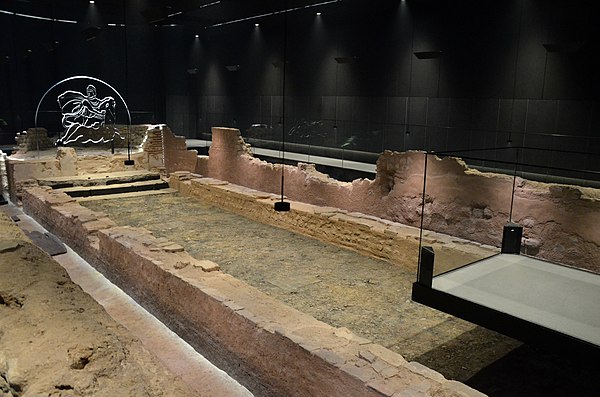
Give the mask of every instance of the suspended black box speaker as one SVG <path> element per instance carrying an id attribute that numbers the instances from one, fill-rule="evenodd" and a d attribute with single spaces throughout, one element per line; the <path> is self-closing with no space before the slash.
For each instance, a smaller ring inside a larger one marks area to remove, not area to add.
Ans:
<path id="1" fill-rule="evenodd" d="M 274 210 L 280 212 L 285 212 L 290 211 L 290 203 L 288 202 L 280 201 L 274 203 Z"/>
<path id="2" fill-rule="evenodd" d="M 513 223 L 509 222 L 504 226 L 501 253 L 512 254 L 520 254 L 521 242 L 522 237 L 523 229 L 520 225 Z"/>

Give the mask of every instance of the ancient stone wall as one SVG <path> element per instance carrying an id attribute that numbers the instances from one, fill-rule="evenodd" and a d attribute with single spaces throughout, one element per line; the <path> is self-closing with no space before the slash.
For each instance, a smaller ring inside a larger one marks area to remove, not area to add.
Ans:
<path id="1" fill-rule="evenodd" d="M 163 129 L 159 126 L 154 126 L 148 129 L 145 141 L 143 143 L 142 148 L 144 153 L 147 157 L 148 169 L 156 171 L 164 169 L 165 162 L 164 164 Z"/>
<path id="2" fill-rule="evenodd" d="M 253 220 L 307 235 L 316 239 L 354 250 L 363 254 L 383 259 L 414 271 L 418 261 L 419 229 L 373 216 L 332 207 L 324 207 L 295 201 L 291 202 L 291 211 L 287 213 L 273 211 L 273 204 L 280 199 L 276 194 L 263 192 L 211 178 L 205 178 L 186 172 L 175 172 L 170 176 L 169 185 L 183 195 L 199 198 L 204 202 L 239 214 Z M 426 244 L 434 247 L 436 251 L 436 272 L 441 272 L 454 267 L 493 255 L 493 248 L 433 232 L 425 232 L 424 239 Z"/>
<path id="3" fill-rule="evenodd" d="M 53 143 L 48 136 L 46 128 L 30 128 L 25 131 L 17 133 L 15 137 L 18 147 L 18 152 L 25 153 L 30 151 L 43 150 L 54 147 Z"/>
<path id="4" fill-rule="evenodd" d="M 600 191 L 596 189 L 535 182 L 517 178 L 512 221 L 524 226 L 523 252 L 542 258 L 600 272 L 600 228 L 595 227 L 600 221 Z M 329 206 L 416 226 L 420 225 L 425 155 L 420 152 L 401 153 L 386 151 L 378 158 L 375 180 L 359 179 L 349 183 L 337 181 L 315 170 L 312 165 L 284 166 L 284 194 L 293 200 L 323 206 Z M 512 186 L 512 177 L 500 174 L 482 173 L 469 168 L 458 158 L 430 158 L 428 166 L 424 225 L 427 229 L 474 241 L 500 247 L 503 226 L 509 220 Z M 281 188 L 281 165 L 276 165 L 254 158 L 241 138 L 238 130 L 214 127 L 212 131 L 213 136 L 208 158 L 199 156 L 196 173 L 271 193 L 279 193 Z"/>
<path id="5" fill-rule="evenodd" d="M 333 396 L 368 396 L 421 395 L 440 397 L 468 397 L 482 394 L 458 382 L 446 380 L 442 375 L 415 362 L 408 362 L 399 355 L 352 333 L 348 329 L 332 327 L 281 303 L 240 281 L 217 270 L 217 264 L 192 258 L 179 246 L 163 239 L 157 239 L 144 229 L 127 227 L 116 227 L 102 215 L 83 209 L 66 194 L 41 187 L 33 187 L 23 193 L 23 209 L 77 251 L 87 260 L 209 358 L 237 377 L 240 382 L 260 395 Z"/>
<path id="6" fill-rule="evenodd" d="M 149 170 L 154 170 L 163 171 L 167 174 L 176 171 L 194 171 L 197 166 L 197 160 L 198 154 L 196 150 L 187 150 L 186 142 L 186 138 L 182 136 L 176 136 L 167 125 L 162 124 L 149 127 L 147 137 L 142 146 Z"/>
<path id="7" fill-rule="evenodd" d="M 137 153 L 130 155 L 135 161 L 135 166 L 124 166 L 124 160 L 128 157 L 124 155 L 109 155 L 99 154 L 83 156 L 78 156 L 74 148 L 59 147 L 56 151 L 55 157 L 46 156 L 39 159 L 21 158 L 14 156 L 8 157 L 5 162 L 11 202 L 18 203 L 21 197 L 23 188 L 36 185 L 38 178 L 43 178 L 61 176 L 73 176 L 77 175 L 121 171 L 133 169 L 147 169 L 147 157 L 142 153 Z"/>
<path id="8" fill-rule="evenodd" d="M 170 128 L 165 125 L 161 125 L 163 141 L 165 168 L 168 174 L 175 171 L 194 171 L 196 167 L 198 152 L 195 150 L 187 150 L 186 143 L 186 138 L 182 136 L 178 136 L 174 135 Z"/>

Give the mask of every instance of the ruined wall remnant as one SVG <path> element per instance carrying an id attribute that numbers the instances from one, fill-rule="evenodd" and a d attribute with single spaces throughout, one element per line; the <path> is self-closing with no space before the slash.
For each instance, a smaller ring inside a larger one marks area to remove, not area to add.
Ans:
<path id="1" fill-rule="evenodd" d="M 332 207 L 324 207 L 295 201 L 291 202 L 291 211 L 283 213 L 273 210 L 273 204 L 280 199 L 277 194 L 263 192 L 211 178 L 204 178 L 199 175 L 186 172 L 176 172 L 171 174 L 169 181 L 170 187 L 177 190 L 184 196 L 196 197 L 207 203 L 244 216 L 255 221 L 286 229 L 312 237 L 325 242 L 352 249 L 362 254 L 383 259 L 412 271 L 416 271 L 419 243 L 419 229 L 373 216 Z M 493 255 L 494 251 L 491 247 L 450 236 L 427 231 L 424 235 L 424 241 L 436 250 L 436 273 L 455 268 L 457 263 L 467 263 Z"/>
<path id="2" fill-rule="evenodd" d="M 600 273 L 600 228 L 596 227 L 600 222 L 600 189 L 535 182 L 517 178 L 512 221 L 524 226 L 523 252 Z M 285 193 L 290 199 L 317 205 L 335 207 L 352 212 L 358 212 L 418 227 L 420 223 L 425 155 L 421 152 L 397 152 L 385 151 L 377 160 L 377 175 L 374 180 L 358 179 L 350 183 L 337 181 L 317 171 L 311 165 L 284 166 Z M 503 226 L 509 219 L 513 177 L 500 174 L 484 173 L 471 169 L 459 158 L 431 158 L 428 164 L 424 227 L 427 229 L 494 246 L 500 246 Z M 213 136 L 209 156 L 199 156 L 196 173 L 267 192 L 280 193 L 281 166 L 254 158 L 236 129 L 214 127 L 212 131 Z"/>
<path id="3" fill-rule="evenodd" d="M 186 138 L 182 136 L 178 136 L 174 135 L 170 128 L 165 125 L 161 125 L 163 141 L 165 166 L 167 174 L 176 171 L 194 171 L 196 167 L 198 152 L 195 150 L 187 150 L 186 143 Z"/>
<path id="4" fill-rule="evenodd" d="M 25 131 L 21 132 L 16 135 L 15 139 L 18 145 L 18 153 L 26 153 L 30 151 L 43 150 L 54 147 L 53 143 L 48 136 L 46 128 L 30 128 Z"/>
<path id="5" fill-rule="evenodd" d="M 142 146 L 148 165 L 148 170 L 154 170 L 163 171 L 168 174 L 175 171 L 189 171 L 193 172 L 197 166 L 197 161 L 198 154 L 196 150 L 187 150 L 186 142 L 186 138 L 182 136 L 176 136 L 168 126 L 163 124 L 148 127 L 147 137 Z"/>
<path id="6" fill-rule="evenodd" d="M 23 188 L 36 185 L 38 178 L 73 176 L 84 174 L 103 173 L 107 172 L 124 171 L 128 169 L 147 169 L 147 162 L 142 152 L 131 155 L 136 165 L 127 167 L 123 164 L 127 155 L 96 154 L 84 156 L 79 156 L 74 148 L 62 147 L 57 149 L 54 157 L 48 156 L 38 158 L 22 158 L 17 155 L 8 156 L 5 162 L 10 200 L 17 204 L 21 198 Z"/>
<path id="7" fill-rule="evenodd" d="M 130 147 L 136 153 L 131 153 L 131 157 L 134 161 L 134 166 L 125 166 L 124 160 L 129 157 L 125 154 L 110 154 L 111 143 L 96 145 L 90 144 L 88 148 L 82 149 L 78 155 L 74 147 L 58 147 L 55 154 L 50 150 L 37 154 L 31 153 L 38 150 L 51 149 L 55 147 L 53 143 L 48 137 L 45 128 L 29 128 L 26 133 L 16 134 L 20 149 L 6 160 L 6 170 L 10 197 L 13 202 L 18 203 L 20 199 L 23 187 L 35 185 L 37 178 L 58 177 L 111 172 L 139 169 L 147 170 L 153 168 L 149 165 L 149 161 L 155 158 L 149 155 L 135 150 L 146 140 L 147 131 L 155 127 L 148 125 L 115 125 L 123 139 L 118 138 L 115 142 L 115 147 L 127 148 L 127 135 L 129 131 Z M 98 130 L 90 131 L 101 135 L 111 133 L 113 126 L 105 126 Z M 163 146 L 161 137 L 159 151 L 161 167 Z M 191 168 L 195 168 L 195 157 L 194 164 Z M 151 165 L 156 166 L 156 161 Z"/>
<path id="8" fill-rule="evenodd" d="M 360 213 L 412 226 L 420 226 L 425 155 L 421 152 L 383 152 L 377 162 L 377 174 L 375 180 L 359 179 L 349 182 L 341 182 L 317 171 L 313 165 L 299 163 L 295 166 L 268 163 L 254 157 L 237 129 L 214 127 L 209 156 L 198 156 L 196 151 L 187 151 L 184 137 L 175 136 L 166 125 L 149 126 L 143 153 L 134 154 L 135 168 L 159 170 L 169 174 L 178 171 L 188 171 L 266 192 L 279 193 L 283 166 L 285 196 L 296 201 Z M 524 226 L 523 252 L 545 259 L 600 272 L 600 229 L 594 225 L 600 224 L 600 190 L 575 186 L 534 182 L 517 177 L 512 220 Z M 509 219 L 513 177 L 500 174 L 484 173 L 471 169 L 459 158 L 430 158 L 428 165 L 424 225 L 426 229 L 489 245 L 500 246 L 503 226 Z M 11 200 L 17 201 L 23 186 L 32 185 L 37 177 L 71 175 L 74 166 L 79 174 L 124 170 L 123 157 L 106 155 L 87 156 L 69 164 L 70 154 L 65 152 L 57 158 L 34 160 L 8 159 L 7 170 Z"/>

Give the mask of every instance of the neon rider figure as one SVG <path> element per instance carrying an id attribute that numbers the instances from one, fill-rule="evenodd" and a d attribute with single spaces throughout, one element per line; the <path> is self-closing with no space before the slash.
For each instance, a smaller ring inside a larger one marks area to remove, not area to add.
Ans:
<path id="1" fill-rule="evenodd" d="M 71 142 L 75 142 L 84 135 L 76 135 L 77 131 L 82 127 L 86 128 L 97 129 L 104 125 L 107 120 L 114 122 L 115 118 L 115 101 L 113 97 L 109 96 L 102 99 L 97 98 L 95 86 L 91 84 L 87 86 L 85 95 L 77 91 L 67 91 L 60 95 L 57 100 L 61 108 L 62 116 L 62 124 L 65 129 L 65 134 L 58 139 L 57 144 L 61 144 L 65 145 Z M 109 142 L 103 138 L 99 141 Z"/>

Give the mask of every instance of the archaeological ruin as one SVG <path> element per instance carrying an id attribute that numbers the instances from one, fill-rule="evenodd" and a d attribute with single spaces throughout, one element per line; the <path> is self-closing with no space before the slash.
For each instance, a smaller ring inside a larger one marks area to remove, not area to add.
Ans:
<path id="1" fill-rule="evenodd" d="M 435 0 L 135 0 L 17 0 L 0 3 L 0 240 L 0 397 L 78 396 L 345 397 L 596 397 L 600 388 L 600 193 L 600 54 L 597 50 L 598 27 L 593 1 L 531 1 L 451 2 Z"/>

